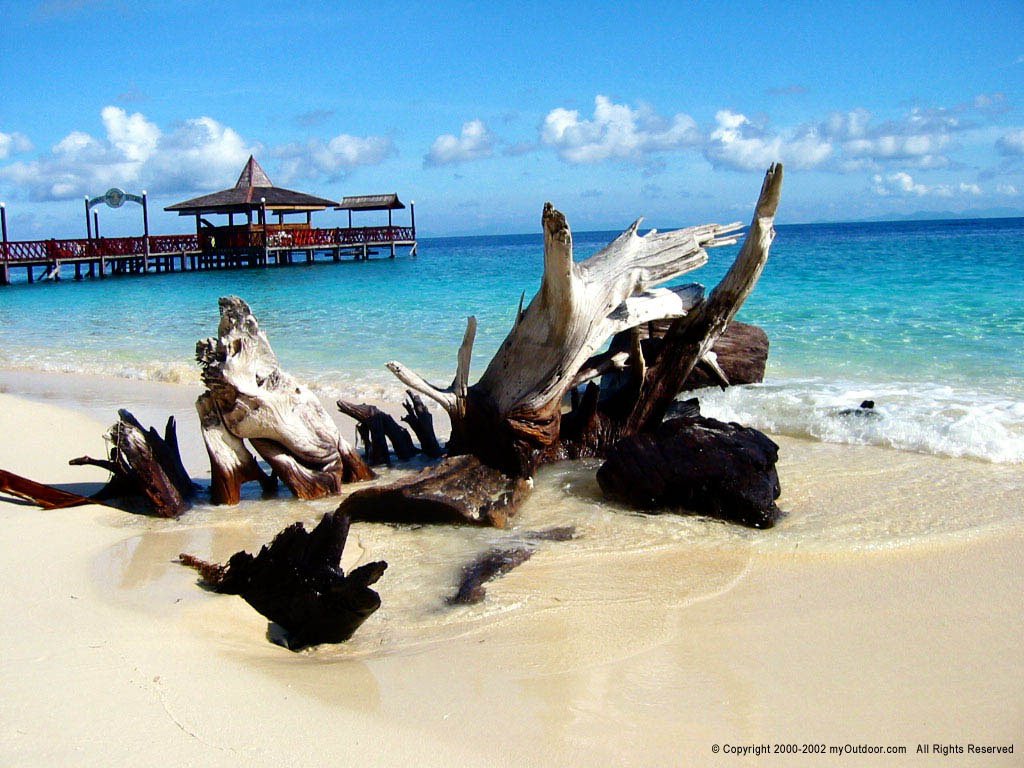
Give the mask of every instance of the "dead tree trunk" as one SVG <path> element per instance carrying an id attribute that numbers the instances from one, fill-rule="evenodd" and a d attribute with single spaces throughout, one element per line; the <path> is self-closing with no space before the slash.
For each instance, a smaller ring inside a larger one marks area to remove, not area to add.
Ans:
<path id="1" fill-rule="evenodd" d="M 343 437 L 316 396 L 281 369 L 265 334 L 261 330 L 247 303 L 236 297 L 221 298 L 218 337 L 197 342 L 196 355 L 207 391 L 196 401 L 214 479 L 215 503 L 237 503 L 242 482 L 259 478 L 266 488 L 271 484 L 244 443 L 245 439 L 295 495 L 306 500 L 338 493 L 344 483 L 372 478 L 373 473 Z"/>
<path id="2" fill-rule="evenodd" d="M 564 216 L 547 203 L 543 211 L 544 269 L 540 289 L 525 311 L 518 312 L 513 328 L 477 383 L 469 386 L 469 364 L 476 327 L 475 318 L 469 318 L 452 384 L 444 388 L 432 385 L 396 361 L 387 366 L 405 384 L 437 401 L 451 417 L 452 433 L 448 452 L 474 454 L 483 466 L 503 478 L 531 478 L 540 461 L 569 456 L 600 454 L 622 437 L 657 424 L 697 363 L 703 361 L 720 379 L 726 376 L 709 352 L 751 290 L 763 268 L 773 236 L 772 223 L 781 188 L 782 166 L 774 164 L 767 172 L 750 231 L 732 268 L 706 300 L 702 286 L 691 285 L 667 289 L 654 287 L 707 263 L 706 248 L 736 243 L 737 224 L 723 226 L 712 224 L 666 233 L 637 234 L 638 221 L 597 255 L 577 265 L 572 259 L 572 237 Z M 572 387 L 601 374 L 595 352 L 612 336 L 664 318 L 676 318 L 662 341 L 657 358 L 648 365 L 639 333 L 633 331 L 622 369 L 630 371 L 605 398 L 596 384 L 574 402 L 578 409 L 563 422 L 563 400 Z"/>
<path id="3" fill-rule="evenodd" d="M 532 477 L 541 452 L 558 439 L 562 401 L 583 364 L 615 333 L 659 318 L 681 316 L 700 301 L 704 289 L 693 285 L 669 289 L 654 287 L 707 263 L 706 248 L 736 243 L 731 234 L 739 225 L 707 225 L 665 233 L 651 232 L 642 237 L 637 234 L 639 220 L 602 251 L 579 265 L 572 261 L 572 237 L 564 216 L 547 203 L 542 216 L 545 243 L 544 272 L 539 292 L 521 315 L 477 384 L 468 386 L 469 360 L 477 323 L 471 317 L 459 352 L 457 374 L 450 388 L 434 387 L 396 361 L 387 366 L 406 385 L 438 401 L 449 414 L 453 426 L 449 452 L 476 454 L 486 463 L 513 476 Z"/>

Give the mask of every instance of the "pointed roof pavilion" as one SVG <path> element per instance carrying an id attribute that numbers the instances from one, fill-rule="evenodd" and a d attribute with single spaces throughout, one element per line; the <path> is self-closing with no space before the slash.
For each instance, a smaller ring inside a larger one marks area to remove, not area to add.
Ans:
<path id="1" fill-rule="evenodd" d="M 254 157 L 250 156 L 234 187 L 168 206 L 164 210 L 184 216 L 215 214 L 249 213 L 259 211 L 263 205 L 268 212 L 279 213 L 320 211 L 336 205 L 334 201 L 275 186 Z"/>

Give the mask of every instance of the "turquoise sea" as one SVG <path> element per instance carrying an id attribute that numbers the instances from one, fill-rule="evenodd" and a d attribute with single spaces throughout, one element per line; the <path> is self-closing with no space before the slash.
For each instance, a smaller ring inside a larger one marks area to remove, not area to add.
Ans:
<path id="1" fill-rule="evenodd" d="M 780 225 L 768 267 L 738 319 L 764 326 L 772 343 L 765 384 L 702 394 L 705 412 L 770 431 L 832 442 L 885 445 L 907 450 L 1009 463 L 1024 463 L 1024 218 L 920 222 Z M 285 367 L 324 391 L 351 397 L 399 397 L 402 389 L 382 366 L 394 358 L 431 378 L 446 382 L 451 378 L 466 316 L 475 314 L 479 323 L 473 370 L 478 375 L 510 327 L 522 292 L 531 297 L 539 283 L 542 250 L 540 234 L 421 240 L 418 256 L 336 264 L 92 280 L 0 287 L 0 367 L 81 372 L 174 381 L 198 379 L 193 357 L 195 341 L 216 332 L 218 296 L 236 294 L 249 301 Z M 712 249 L 710 265 L 679 280 L 713 286 L 735 256 L 735 248 Z M 582 232 L 574 235 L 578 260 L 604 247 L 618 232 Z M 853 420 L 837 412 L 872 398 L 881 417 Z"/>

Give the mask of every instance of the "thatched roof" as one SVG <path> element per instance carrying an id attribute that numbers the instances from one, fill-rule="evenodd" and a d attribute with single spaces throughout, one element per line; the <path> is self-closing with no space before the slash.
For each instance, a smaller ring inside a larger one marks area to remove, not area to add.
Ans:
<path id="1" fill-rule="evenodd" d="M 242 213 L 259 210 L 264 199 L 267 212 L 314 211 L 323 210 L 334 205 L 334 201 L 275 186 L 255 159 L 250 156 L 234 187 L 165 207 L 166 211 L 177 212 L 181 215 Z"/>
<path id="2" fill-rule="evenodd" d="M 397 194 L 376 194 L 378 195 L 347 196 L 336 206 L 336 210 L 398 210 L 406 207 L 399 199 Z"/>

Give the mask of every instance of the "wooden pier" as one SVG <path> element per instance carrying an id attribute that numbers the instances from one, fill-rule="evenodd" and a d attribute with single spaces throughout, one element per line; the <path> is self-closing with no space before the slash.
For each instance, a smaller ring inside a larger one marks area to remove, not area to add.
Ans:
<path id="1" fill-rule="evenodd" d="M 406 208 L 396 194 L 347 197 L 341 203 L 274 186 L 254 158 L 250 157 L 234 187 L 167 207 L 167 211 L 195 218 L 196 234 L 177 235 L 149 235 L 144 193 L 140 198 L 113 188 L 104 196 L 86 200 L 87 238 L 8 241 L 5 210 L 1 203 L 2 239 L 0 246 L 0 285 L 10 285 L 13 271 L 24 267 L 29 284 L 41 280 L 60 280 L 73 267 L 75 280 L 123 275 L 254 267 L 283 266 L 299 263 L 312 264 L 318 259 L 340 262 L 344 257 L 361 262 L 384 252 L 393 259 L 398 247 L 407 247 L 414 256 L 417 249 L 414 207 L 410 207 L 411 226 L 393 226 L 392 211 Z M 145 235 L 137 237 L 93 238 L 89 210 L 101 201 L 118 208 L 126 198 L 143 204 Z M 348 212 L 348 227 L 313 228 L 311 214 L 329 207 Z M 387 211 L 388 226 L 352 227 L 353 211 Z M 210 215 L 227 215 L 227 226 L 214 226 L 205 219 Z M 303 214 L 305 222 L 285 222 L 285 215 Z M 269 223 L 268 216 L 277 216 L 277 223 Z M 245 217 L 236 225 L 235 216 Z"/>
<path id="2" fill-rule="evenodd" d="M 382 252 L 393 258 L 398 247 L 408 247 L 413 255 L 417 246 L 413 227 L 371 227 L 323 229 L 271 226 L 265 231 L 247 232 L 243 243 L 238 238 L 218 244 L 216 236 L 178 235 L 90 239 L 59 239 L 4 242 L 0 248 L 0 285 L 9 285 L 16 269 L 24 269 L 29 284 L 39 280 L 59 280 L 74 269 L 74 279 L 93 278 L 103 279 L 108 276 L 249 267 L 284 266 L 299 263 L 311 264 L 317 259 L 337 262 L 343 259 L 365 260 Z"/>

